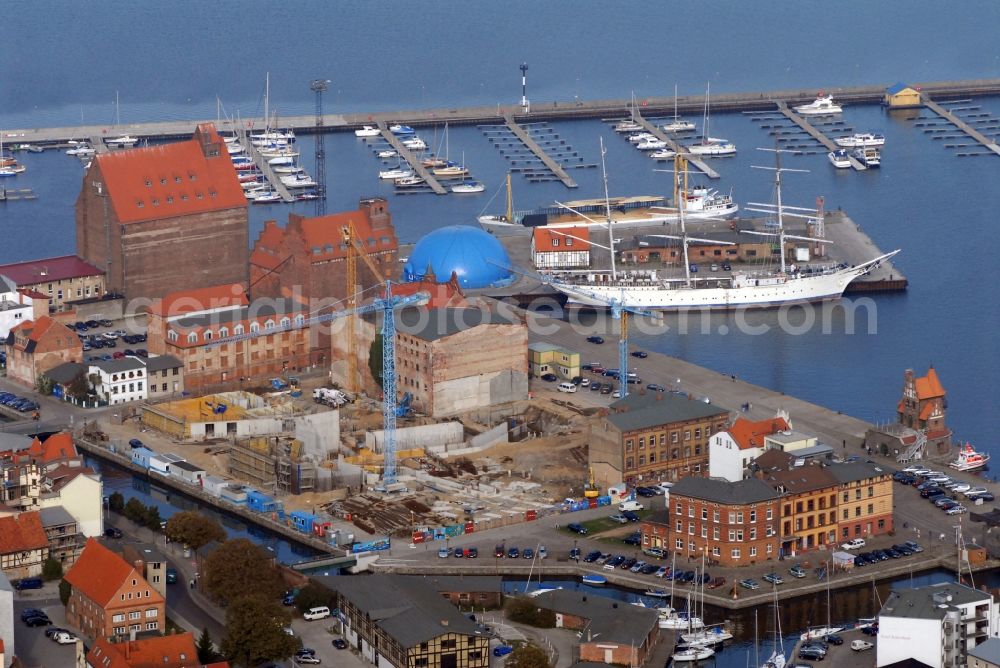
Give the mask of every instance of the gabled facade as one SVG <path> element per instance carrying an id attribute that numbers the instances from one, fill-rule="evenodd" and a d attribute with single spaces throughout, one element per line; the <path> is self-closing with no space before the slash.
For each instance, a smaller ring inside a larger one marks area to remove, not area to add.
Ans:
<path id="1" fill-rule="evenodd" d="M 66 606 L 66 620 L 86 635 L 111 641 L 126 638 L 130 633 L 163 632 L 165 619 L 165 598 L 148 583 L 134 566 L 92 538 L 87 543 L 76 563 L 66 574 L 65 578 L 73 588 Z"/>
<path id="2" fill-rule="evenodd" d="M 0 517 L 0 569 L 12 581 L 30 577 L 36 577 L 41 574 L 43 565 L 49 554 L 49 543 L 38 511 L 19 513 L 8 516 Z"/>
<path id="3" fill-rule="evenodd" d="M 37 510 L 39 506 L 39 499 L 41 492 L 41 472 L 39 466 L 28 457 L 21 454 L 0 453 L 0 503 L 17 510 Z"/>
<path id="4" fill-rule="evenodd" d="M 750 464 L 763 453 L 766 446 L 765 436 L 790 428 L 785 419 L 778 417 L 765 420 L 753 421 L 739 416 L 732 426 L 711 436 L 709 446 L 709 470 L 712 477 L 721 478 L 734 482 L 743 479 Z"/>
<path id="5" fill-rule="evenodd" d="M 99 154 L 85 174 L 76 205 L 77 249 L 82 258 L 105 273 L 108 291 L 135 297 L 157 298 L 172 290 L 185 290 L 223 283 L 248 282 L 248 205 L 223 142 L 212 124 L 199 124 L 191 140 Z"/>
<path id="6" fill-rule="evenodd" d="M 846 540 L 854 538 L 868 538 L 872 536 L 887 534 L 893 531 L 893 482 L 890 473 L 877 465 L 863 462 L 832 465 L 828 469 L 838 482 L 838 524 L 839 540 Z"/>
<path id="7" fill-rule="evenodd" d="M 66 432 L 61 432 L 47 436 L 43 441 L 40 436 L 36 436 L 27 450 L 21 457 L 25 456 L 38 465 L 40 472 L 44 474 L 60 466 L 81 467 L 82 461 L 76 448 L 70 433 Z"/>
<path id="8" fill-rule="evenodd" d="M 585 227 L 552 228 L 541 226 L 533 228 L 531 251 L 535 267 L 540 270 L 551 269 L 575 269 L 588 268 L 590 264 L 589 228 Z"/>
<path id="9" fill-rule="evenodd" d="M 815 464 L 804 464 L 793 456 L 776 449 L 770 449 L 757 459 L 757 477 L 773 488 L 780 496 L 781 509 L 780 540 L 782 553 L 794 556 L 802 552 L 819 549 L 826 549 L 839 543 L 838 536 L 838 495 L 840 483 L 830 470 L 836 465 L 828 467 Z"/>
<path id="10" fill-rule="evenodd" d="M 103 536 L 103 483 L 99 475 L 89 468 L 73 467 L 63 465 L 46 473 L 43 482 L 44 489 L 39 499 L 40 508 L 63 507 L 76 521 L 80 532 L 87 537 Z"/>
<path id="11" fill-rule="evenodd" d="M 83 353 L 82 343 L 76 333 L 61 323 L 54 320 L 48 316 L 43 316 L 36 321 L 23 322 L 12 329 L 6 340 L 7 364 L 7 374 L 9 378 L 25 386 L 34 387 L 39 377 L 51 368 L 66 362 L 81 362 Z"/>
<path id="12" fill-rule="evenodd" d="M 945 439 L 950 440 L 950 432 L 945 422 L 947 404 L 946 393 L 933 366 L 930 366 L 926 376 L 917 378 L 909 368 L 904 375 L 904 385 L 901 399 L 897 407 L 899 423 L 905 426 L 925 433 L 929 441 Z"/>

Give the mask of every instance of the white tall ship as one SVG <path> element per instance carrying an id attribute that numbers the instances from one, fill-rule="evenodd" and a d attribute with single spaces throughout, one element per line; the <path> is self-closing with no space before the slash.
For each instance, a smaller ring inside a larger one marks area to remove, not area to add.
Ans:
<path id="1" fill-rule="evenodd" d="M 751 234 L 777 238 L 781 258 L 779 271 L 735 272 L 727 278 L 692 279 L 688 250 L 690 243 L 707 243 L 717 245 L 735 245 L 729 242 L 691 237 L 686 232 L 683 211 L 680 222 L 680 236 L 656 235 L 681 241 L 686 277 L 677 279 L 661 278 L 654 272 L 645 272 L 642 277 L 619 276 L 612 265 L 611 272 L 584 275 L 575 280 L 559 279 L 550 282 L 551 286 L 566 295 L 570 304 L 605 308 L 614 301 L 625 307 L 653 310 L 666 310 L 691 308 L 712 309 L 760 308 L 839 299 L 852 280 L 869 272 L 898 253 L 898 249 L 852 267 L 843 265 L 806 273 L 794 264 L 788 266 L 783 250 L 787 239 L 820 242 L 824 240 L 786 234 L 784 229 L 780 173 L 785 170 L 779 167 L 775 171 L 777 225 L 777 232 L 745 232 Z M 614 248 L 613 233 L 609 225 L 610 247 Z"/>

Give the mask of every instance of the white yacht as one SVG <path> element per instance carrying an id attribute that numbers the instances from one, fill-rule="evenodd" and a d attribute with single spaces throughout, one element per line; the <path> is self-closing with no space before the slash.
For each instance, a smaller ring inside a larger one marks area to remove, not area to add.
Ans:
<path id="1" fill-rule="evenodd" d="M 295 156 L 276 156 L 268 159 L 268 164 L 272 166 L 289 166 L 295 164 Z"/>
<path id="2" fill-rule="evenodd" d="M 652 133 L 646 132 L 638 132 L 640 133 L 633 134 L 628 137 L 628 141 L 631 143 L 636 144 L 651 140 L 655 140 L 657 138 Z"/>
<path id="3" fill-rule="evenodd" d="M 311 188 L 317 186 L 317 182 L 310 176 L 303 173 L 299 173 L 295 174 L 285 175 L 278 177 L 283 185 L 288 188 Z"/>
<path id="4" fill-rule="evenodd" d="M 696 126 L 693 122 L 682 119 L 676 119 L 660 127 L 664 132 L 672 133 L 690 132 L 696 130 Z"/>
<path id="5" fill-rule="evenodd" d="M 401 178 L 393 180 L 396 186 L 408 187 L 406 186 L 416 186 L 421 185 L 425 183 L 424 179 L 418 176 L 412 176 L 408 177 Z"/>
<path id="6" fill-rule="evenodd" d="M 714 157 L 735 155 L 738 152 L 735 144 L 724 139 L 713 138 L 697 144 L 693 144 L 687 147 L 688 151 L 694 155 Z"/>
<path id="7" fill-rule="evenodd" d="M 850 136 L 840 137 L 834 140 L 837 145 L 846 148 L 877 147 L 885 146 L 885 136 L 881 134 L 869 133 L 857 133 Z"/>
<path id="8" fill-rule="evenodd" d="M 78 143 L 73 148 L 69 149 L 65 152 L 67 155 L 80 156 L 90 156 L 95 154 L 95 149 L 86 144 Z"/>
<path id="9" fill-rule="evenodd" d="M 880 167 L 880 153 L 875 147 L 865 147 L 863 148 L 855 148 L 852 153 L 853 156 L 868 168 L 876 168 Z"/>
<path id="10" fill-rule="evenodd" d="M 279 202 L 281 201 L 281 196 L 276 191 L 265 191 L 253 198 L 252 202 L 255 204 L 261 204 Z"/>
<path id="11" fill-rule="evenodd" d="M 113 138 L 105 139 L 105 143 L 109 146 L 118 147 L 130 147 L 135 145 L 139 141 L 138 138 L 126 134 Z"/>
<path id="12" fill-rule="evenodd" d="M 614 131 L 619 133 L 634 132 L 643 130 L 643 126 L 631 119 L 618 122 L 614 127 Z"/>
<path id="13" fill-rule="evenodd" d="M 399 167 L 388 170 L 383 170 L 379 172 L 379 178 L 383 180 L 392 180 L 406 178 L 414 176 L 414 172 L 410 169 Z"/>
<path id="14" fill-rule="evenodd" d="M 413 137 L 401 141 L 401 144 L 406 148 L 412 150 L 425 150 L 427 147 L 426 143 L 421 138 L 417 137 Z"/>
<path id="15" fill-rule="evenodd" d="M 377 157 L 382 159 L 396 157 L 398 155 L 396 151 L 392 149 L 388 149 L 386 150 L 382 150 L 377 152 Z"/>
<path id="16" fill-rule="evenodd" d="M 362 138 L 372 137 L 376 137 L 381 135 L 381 131 L 377 127 L 365 125 L 361 128 L 354 131 L 355 136 Z"/>
<path id="17" fill-rule="evenodd" d="M 664 149 L 656 150 L 649 154 L 649 157 L 655 160 L 673 160 L 676 156 L 676 152 L 671 149 L 665 148 Z"/>
<path id="18" fill-rule="evenodd" d="M 480 182 L 472 180 L 467 180 L 462 183 L 451 186 L 451 192 L 456 193 L 479 193 L 485 190 L 484 184 Z"/>
<path id="19" fill-rule="evenodd" d="M 835 151 L 828 152 L 828 158 L 833 165 L 835 167 L 839 169 L 848 168 L 852 166 L 848 152 L 846 149 L 841 148 Z"/>
<path id="20" fill-rule="evenodd" d="M 843 111 L 842 107 L 833 102 L 832 95 L 820 95 L 811 103 L 794 107 L 794 111 L 801 115 L 829 115 L 838 114 Z"/>
<path id="21" fill-rule="evenodd" d="M 666 142 L 654 137 L 654 138 L 645 140 L 640 142 L 636 145 L 636 148 L 641 151 L 650 151 L 664 149 L 668 146 Z"/>

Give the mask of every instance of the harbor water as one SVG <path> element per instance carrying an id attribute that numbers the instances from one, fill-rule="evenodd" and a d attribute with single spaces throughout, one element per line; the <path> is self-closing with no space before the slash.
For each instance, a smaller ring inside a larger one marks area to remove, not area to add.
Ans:
<path id="1" fill-rule="evenodd" d="M 313 113 L 310 78 L 332 79 L 324 103 L 327 114 L 519 102 L 521 61 L 528 63 L 528 98 L 568 105 L 576 100 L 672 94 L 675 81 L 682 95 L 728 92 L 995 76 L 1000 50 L 992 29 L 1000 20 L 1000 6 L 983 0 L 943 14 L 939 4 L 917 0 L 905 14 L 888 5 L 856 1 L 826 5 L 749 5 L 732 1 L 673 7 L 651 2 L 631 3 L 626 17 L 618 7 L 592 2 L 506 3 L 460 12 L 441 4 L 381 3 L 375 13 L 366 3 L 301 3 L 283 21 L 295 48 L 275 42 L 265 6 L 222 1 L 207 8 L 190 0 L 164 5 L 93 3 L 82 16 L 55 2 L 13 2 L 8 7 L 8 83 L 0 92 L 0 128 L 106 123 L 216 117 L 217 98 L 228 115 L 262 115 L 264 73 L 271 72 L 270 109 L 285 115 Z M 741 333 L 731 314 L 711 315 L 707 331 L 632 337 L 634 346 L 659 351 L 871 421 L 894 420 L 904 369 L 935 366 L 948 392 L 948 422 L 959 438 L 1000 456 L 994 417 L 1000 404 L 989 386 L 1000 374 L 995 332 L 1000 328 L 1000 302 L 990 284 L 999 264 L 991 248 L 1000 194 L 994 185 L 1000 165 L 996 157 L 961 158 L 914 125 L 915 111 L 888 114 L 877 106 L 847 106 L 842 119 L 856 131 L 881 131 L 887 136 L 882 168 L 860 173 L 832 168 L 823 152 L 785 158 L 786 166 L 809 171 L 785 175 L 785 203 L 810 207 L 821 194 L 828 209 L 842 208 L 883 250 L 903 249 L 895 261 L 911 282 L 907 293 L 871 295 L 873 309 L 859 308 L 853 334 L 836 315 L 828 334 L 813 326 L 798 334 L 782 332 L 778 312 L 752 316 L 770 329 L 762 334 Z M 473 222 L 482 211 L 501 212 L 504 196 L 499 191 L 509 164 L 477 127 L 450 127 L 450 158 L 461 159 L 488 190 L 476 196 L 398 195 L 376 176 L 381 164 L 366 143 L 347 132 L 326 136 L 329 211 L 353 209 L 359 196 L 386 195 L 401 242 L 413 242 L 438 226 Z M 74 205 L 83 172 L 78 160 L 50 152 L 18 155 L 29 169 L 5 185 L 34 188 L 38 200 L 0 204 L 1 263 L 75 252 Z M 597 120 L 555 123 L 551 127 L 590 164 L 600 163 L 599 137 L 605 141 L 611 195 L 668 194 L 670 163 L 654 163 Z M 739 156 L 710 162 L 723 178 L 709 184 L 745 203 L 772 201 L 771 175 L 750 165 L 773 165 L 773 157 L 753 149 L 774 146 L 773 137 L 745 114 L 711 114 L 711 135 L 736 142 Z M 515 207 L 522 209 L 603 194 L 600 169 L 571 170 L 578 189 L 514 178 Z M 251 206 L 251 243 L 267 218 L 285 220 L 289 211 L 311 214 L 312 203 Z M 76 39 L 54 40 L 53 49 L 37 49 L 36 25 L 54 34 L 97 35 L 114 25 L 129 25 L 109 39 L 89 40 L 85 58 Z M 420 132 L 430 145 L 443 151 L 444 125 Z M 303 165 L 312 173 L 313 138 L 300 138 Z M 972 103 L 1000 118 L 1000 98 L 982 98 Z M 636 31 L 659 25 L 663 38 L 638 39 Z M 893 30 L 842 31 L 859 23 Z M 727 40 L 705 39 L 724 25 Z M 387 38 L 406 34 L 409 50 Z M 581 19 L 566 30 L 568 12 Z"/>

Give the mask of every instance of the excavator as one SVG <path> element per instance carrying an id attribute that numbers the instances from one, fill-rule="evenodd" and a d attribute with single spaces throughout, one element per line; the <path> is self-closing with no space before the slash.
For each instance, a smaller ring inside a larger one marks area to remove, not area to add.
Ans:
<path id="1" fill-rule="evenodd" d="M 593 469 L 590 466 L 588 479 L 584 486 L 584 498 L 596 498 L 600 496 L 600 489 L 595 480 Z"/>

